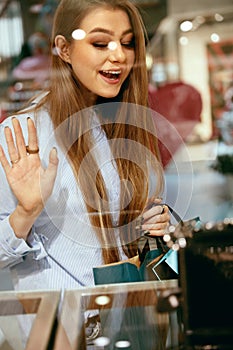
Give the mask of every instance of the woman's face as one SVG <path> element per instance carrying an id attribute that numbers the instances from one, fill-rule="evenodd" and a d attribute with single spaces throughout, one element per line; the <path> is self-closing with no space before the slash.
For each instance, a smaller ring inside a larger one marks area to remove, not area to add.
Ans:
<path id="1" fill-rule="evenodd" d="M 129 74 L 133 66 L 135 58 L 134 45 L 134 37 L 132 28 L 128 16 L 123 10 L 117 9 L 98 8 L 91 11 L 82 21 L 78 30 L 74 31 L 72 35 L 74 39 L 68 49 L 68 62 L 70 63 L 75 74 L 83 86 L 91 93 L 93 97 L 99 96 L 107 98 L 112 98 L 118 95 L 122 85 Z"/>

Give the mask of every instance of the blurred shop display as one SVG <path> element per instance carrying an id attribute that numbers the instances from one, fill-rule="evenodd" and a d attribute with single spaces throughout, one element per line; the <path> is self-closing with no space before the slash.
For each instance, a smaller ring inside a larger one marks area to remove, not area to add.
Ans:
<path id="1" fill-rule="evenodd" d="M 50 44 L 49 40 L 51 33 L 51 29 L 54 13 L 59 1 L 57 0 L 46 0 L 40 3 L 31 0 L 27 1 L 20 0 L 18 1 L 5 1 L 1 8 L 0 3 L 0 32 L 5 34 L 1 39 L 0 60 L 0 122 L 8 116 L 24 106 L 26 101 L 37 94 L 47 83 L 49 74 L 50 58 Z"/>
<path id="2" fill-rule="evenodd" d="M 29 81 L 31 80 L 34 84 L 39 86 L 43 86 L 47 79 L 49 75 L 50 61 L 50 42 L 48 37 L 42 32 L 36 32 L 31 35 L 28 40 L 26 44 L 28 48 L 28 51 L 25 58 L 24 56 L 17 65 L 13 68 L 12 73 L 12 78 L 17 81 L 25 80 Z M 25 44 L 23 49 L 25 52 Z"/>
<path id="3" fill-rule="evenodd" d="M 164 118 L 157 118 L 160 120 L 155 119 L 155 123 L 157 127 L 159 140 L 159 144 L 163 165 L 166 166 L 172 157 L 182 144 L 182 143 L 187 141 L 197 123 L 201 121 L 202 101 L 201 96 L 198 90 L 191 85 L 178 80 L 177 82 L 169 82 L 155 88 L 151 86 L 149 88 L 149 101 L 150 107 Z"/>
<path id="4" fill-rule="evenodd" d="M 225 107 L 226 110 L 222 113 L 221 117 L 216 120 L 215 123 L 216 128 L 218 131 L 219 142 L 217 155 L 215 161 L 210 165 L 213 169 L 223 175 L 226 183 L 227 191 L 228 196 L 233 204 L 233 85 L 231 84 L 224 95 Z"/>
<path id="5" fill-rule="evenodd" d="M 45 33 L 50 37 L 52 29 L 52 26 L 54 14 L 59 2 L 59 0 L 46 0 L 40 5 L 31 5 L 30 9 L 31 13 L 36 13 L 36 11 L 39 15 L 38 19 L 37 28 Z"/>
<path id="6" fill-rule="evenodd" d="M 219 130 L 220 138 L 221 136 L 222 141 L 229 145 L 233 145 L 233 109 L 230 111 L 224 112 L 221 118 L 222 119 L 220 119 L 216 121 L 216 125 Z"/>
<path id="7" fill-rule="evenodd" d="M 233 225 L 233 220 L 226 217 L 223 221 L 215 223 L 208 222 L 202 225 L 197 229 L 191 230 L 185 226 L 175 230 L 173 240 L 176 236 L 176 243 L 179 247 L 179 285 L 180 289 L 173 289 L 162 292 L 158 301 L 157 310 L 163 312 L 178 310 L 181 331 L 180 335 L 181 345 L 181 349 L 190 350 L 228 350 L 232 349 L 233 343 L 233 320 L 232 316 L 233 300 L 232 296 L 233 290 L 233 245 L 232 241 Z"/>
<path id="8" fill-rule="evenodd" d="M 233 76 L 233 39 L 227 39 L 229 40 L 220 41 L 216 43 L 212 43 L 207 45 L 207 51 L 209 74 L 209 79 L 211 100 L 212 114 L 213 119 L 214 123 L 214 129 L 213 134 L 218 136 L 218 129 L 216 129 L 216 125 L 220 128 L 221 134 L 226 141 L 231 143 L 230 138 L 232 138 L 226 130 L 226 126 L 230 126 L 232 130 L 233 119 L 233 112 L 229 113 L 229 110 L 233 108 L 232 103 L 232 98 L 233 94 L 232 90 Z"/>
<path id="9" fill-rule="evenodd" d="M 46 85 L 49 79 L 50 59 L 50 43 L 48 37 L 42 32 L 36 32 L 31 35 L 26 43 L 22 44 L 22 49 L 20 54 L 16 59 L 10 75 L 10 84 L 6 92 L 6 98 L 5 102 L 1 104 L 1 107 L 0 122 L 8 115 L 19 109 L 31 98 L 41 91 Z"/>
<path id="10" fill-rule="evenodd" d="M 217 119 L 215 124 L 219 131 L 219 135 L 221 139 L 225 144 L 229 145 L 233 145 L 233 83 L 232 83 L 226 92 L 224 97 L 226 110 L 222 113 L 221 118 Z M 233 77 L 233 72 L 232 75 Z"/>

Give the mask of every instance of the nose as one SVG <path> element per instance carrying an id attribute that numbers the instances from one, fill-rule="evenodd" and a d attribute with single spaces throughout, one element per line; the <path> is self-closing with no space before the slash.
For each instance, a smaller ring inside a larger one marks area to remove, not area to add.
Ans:
<path id="1" fill-rule="evenodd" d="M 125 61 L 126 57 L 124 50 L 121 44 L 122 43 L 112 42 L 110 44 L 109 42 L 109 47 L 108 47 L 110 52 L 109 55 L 109 60 L 112 62 L 119 62 L 121 63 Z"/>

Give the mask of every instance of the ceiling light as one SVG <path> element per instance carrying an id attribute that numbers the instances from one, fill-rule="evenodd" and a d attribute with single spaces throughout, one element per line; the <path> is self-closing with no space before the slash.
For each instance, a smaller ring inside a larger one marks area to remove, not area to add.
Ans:
<path id="1" fill-rule="evenodd" d="M 180 30 L 184 32 L 186 32 L 190 31 L 193 27 L 193 25 L 191 21 L 185 21 L 181 23 L 180 26 Z"/>
<path id="2" fill-rule="evenodd" d="M 214 15 L 215 20 L 219 22 L 221 22 L 225 19 L 224 18 L 221 14 L 217 13 Z"/>
<path id="3" fill-rule="evenodd" d="M 211 41 L 215 42 L 219 42 L 220 38 L 218 34 L 216 33 L 212 33 L 211 36 Z"/>
<path id="4" fill-rule="evenodd" d="M 187 37 L 183 36 L 182 35 L 179 39 L 179 41 L 180 45 L 185 46 L 186 44 L 187 46 L 189 41 Z"/>

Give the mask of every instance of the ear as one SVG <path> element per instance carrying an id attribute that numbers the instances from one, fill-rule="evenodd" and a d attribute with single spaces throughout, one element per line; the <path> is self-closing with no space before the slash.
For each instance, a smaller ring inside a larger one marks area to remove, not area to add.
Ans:
<path id="1" fill-rule="evenodd" d="M 68 63 L 71 63 L 70 58 L 70 45 L 67 41 L 64 36 L 60 35 L 57 35 L 55 38 L 55 45 L 57 49 L 57 52 L 60 58 L 64 61 Z"/>

